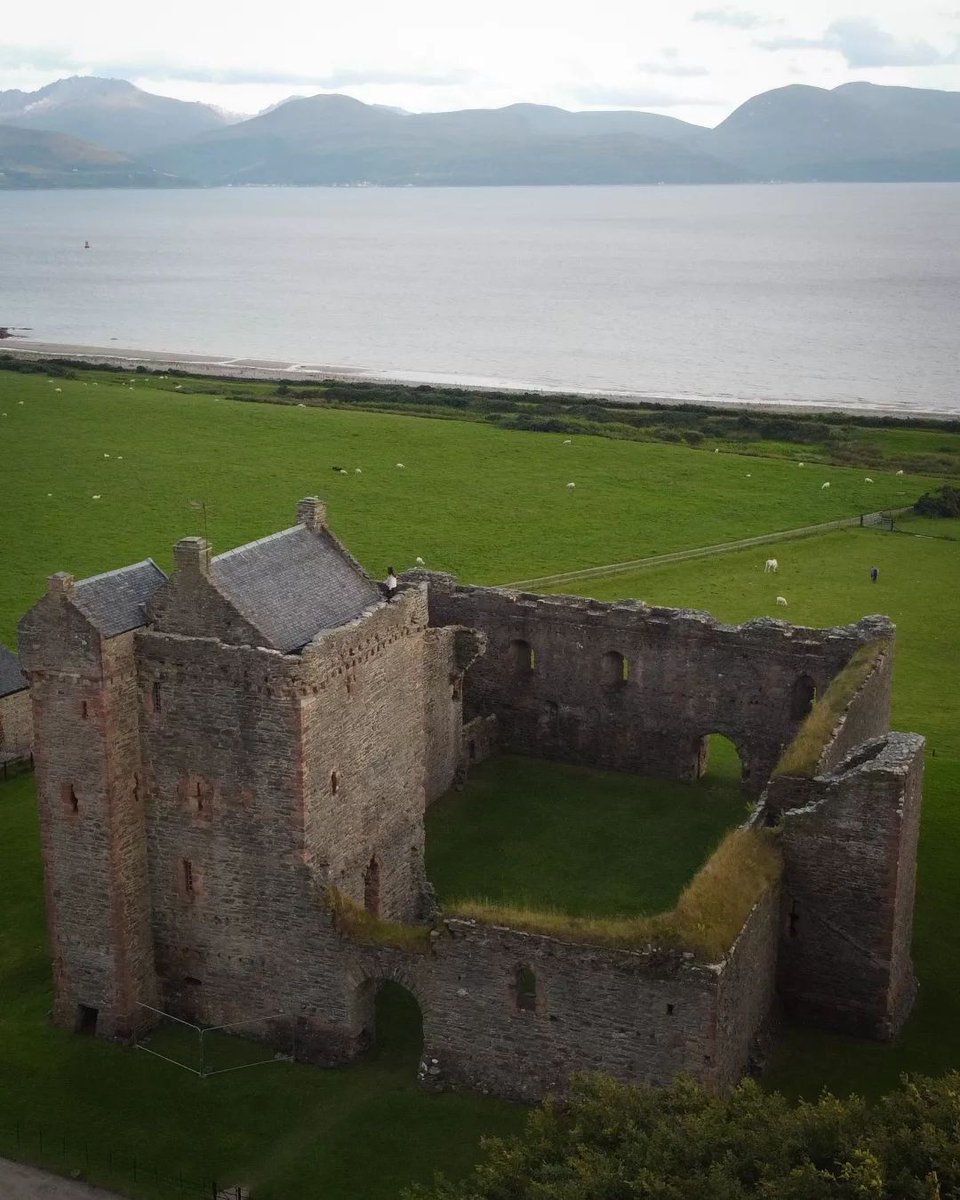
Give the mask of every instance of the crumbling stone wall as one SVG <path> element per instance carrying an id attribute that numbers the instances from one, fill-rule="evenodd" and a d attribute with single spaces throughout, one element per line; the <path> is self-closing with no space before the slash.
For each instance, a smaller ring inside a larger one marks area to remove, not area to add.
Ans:
<path id="1" fill-rule="evenodd" d="M 779 966 L 779 992 L 789 1013 L 801 1020 L 850 1033 L 882 1039 L 896 1036 L 910 1009 L 916 988 L 910 951 L 923 765 L 923 739 L 917 735 L 892 733 L 855 748 L 834 770 L 808 780 L 777 780 L 771 790 L 777 806 L 788 793 L 791 806 L 781 813 L 784 865 L 782 929 Z"/>
<path id="2" fill-rule="evenodd" d="M 29 689 L 23 689 L 0 698 L 0 761 L 6 757 L 26 757 L 33 749 L 33 735 L 32 706 Z"/>
<path id="3" fill-rule="evenodd" d="M 467 715 L 496 714 L 504 750 L 665 778 L 693 779 L 705 769 L 705 738 L 715 732 L 729 737 L 741 755 L 745 788 L 758 794 L 809 708 L 799 697 L 822 691 L 859 645 L 891 629 L 883 619 L 867 619 L 858 625 L 824 631 L 800 629 L 767 618 L 729 627 L 700 612 L 651 607 L 635 602 L 602 603 L 575 597 L 546 597 L 458 585 L 448 576 L 430 576 L 430 621 L 435 625 L 461 624 L 482 630 L 488 641 L 487 651 L 468 672 L 464 686 Z"/>

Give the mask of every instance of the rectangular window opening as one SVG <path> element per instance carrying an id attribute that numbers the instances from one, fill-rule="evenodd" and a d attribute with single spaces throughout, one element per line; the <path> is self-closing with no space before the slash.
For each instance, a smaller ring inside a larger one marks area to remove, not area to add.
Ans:
<path id="1" fill-rule="evenodd" d="M 194 879 L 192 863 L 189 859 L 182 859 L 184 885 L 186 893 L 190 895 L 194 894 Z"/>
<path id="2" fill-rule="evenodd" d="M 152 700 L 154 713 L 158 714 L 162 712 L 162 691 L 160 681 L 155 681 L 152 686 Z"/>

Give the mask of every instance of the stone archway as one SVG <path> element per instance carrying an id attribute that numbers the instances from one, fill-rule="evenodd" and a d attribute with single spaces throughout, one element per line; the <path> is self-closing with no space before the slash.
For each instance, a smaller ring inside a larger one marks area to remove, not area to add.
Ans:
<path id="1" fill-rule="evenodd" d="M 411 1073 L 416 1074 L 421 1064 L 424 1045 L 424 1006 L 414 983 L 403 970 L 399 970 L 365 977 L 357 988 L 353 1000 L 354 1027 L 358 1029 L 359 1041 L 370 1057 L 383 1060 L 385 1064 L 394 1067 L 408 1066 Z"/>
<path id="2" fill-rule="evenodd" d="M 751 787 L 751 771 L 749 758 L 744 747 L 728 734 L 713 731 L 702 735 L 696 740 L 694 749 L 695 761 L 694 779 L 709 782 L 738 783 L 747 790 Z"/>

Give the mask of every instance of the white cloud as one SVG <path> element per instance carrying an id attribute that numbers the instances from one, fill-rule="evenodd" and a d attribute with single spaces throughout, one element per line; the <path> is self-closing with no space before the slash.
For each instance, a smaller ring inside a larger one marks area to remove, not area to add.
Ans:
<path id="1" fill-rule="evenodd" d="M 845 18 L 832 22 L 820 37 L 801 37 L 791 36 L 764 40 L 757 44 L 765 50 L 806 49 L 836 51 L 842 55 L 851 68 L 888 67 L 892 66 L 921 67 L 960 64 L 960 41 L 955 41 L 951 51 L 942 51 L 924 39 L 898 38 L 870 18 Z"/>

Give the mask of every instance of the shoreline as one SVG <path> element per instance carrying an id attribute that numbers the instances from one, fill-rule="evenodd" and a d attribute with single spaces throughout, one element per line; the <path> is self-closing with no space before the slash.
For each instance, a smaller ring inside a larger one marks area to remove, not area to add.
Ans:
<path id="1" fill-rule="evenodd" d="M 420 385 L 471 392 L 510 392 L 549 396 L 566 396 L 639 405 L 692 405 L 705 408 L 745 409 L 782 413 L 823 414 L 834 413 L 902 419 L 934 419 L 960 422 L 960 411 L 946 409 L 914 408 L 871 403 L 825 402 L 697 396 L 670 396 L 614 389 L 590 389 L 428 372 L 390 371 L 289 361 L 187 353 L 174 354 L 162 351 L 34 341 L 28 338 L 10 337 L 0 340 L 0 353 L 25 360 L 70 361 L 93 367 L 105 366 L 127 370 L 176 371 L 199 376 L 265 382 L 292 380 L 300 382 L 334 381 L 394 385 L 412 389 Z"/>

